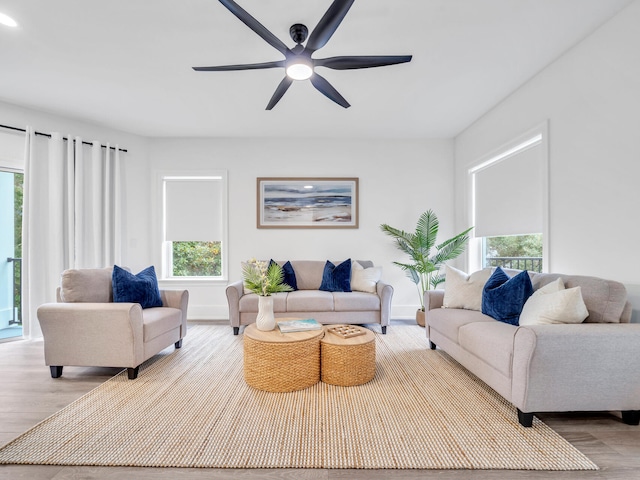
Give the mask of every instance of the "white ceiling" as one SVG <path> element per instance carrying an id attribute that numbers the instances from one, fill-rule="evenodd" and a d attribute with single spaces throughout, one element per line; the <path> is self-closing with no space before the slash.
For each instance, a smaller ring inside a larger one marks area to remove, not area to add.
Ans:
<path id="1" fill-rule="evenodd" d="M 318 93 L 308 81 L 295 82 L 272 112 L 264 108 L 284 74 L 281 69 L 228 72 L 194 72 L 190 67 L 282 60 L 281 55 L 243 24 L 216 0 L 0 0 L 0 10 L 18 20 L 19 28 L 13 30 L 0 25 L 0 100 L 75 118 L 145 136 L 197 137 L 208 136 L 391 137 L 452 137 L 631 2 L 632 0 L 357 0 L 328 44 L 313 56 L 319 58 L 340 55 L 414 55 L 410 64 L 346 71 L 322 69 L 322 75 L 353 105 L 345 110 Z M 287 32 L 293 23 L 304 23 L 312 30 L 332 0 L 305 1 L 287 0 L 236 0 L 244 8 L 290 47 L 294 46 Z"/>

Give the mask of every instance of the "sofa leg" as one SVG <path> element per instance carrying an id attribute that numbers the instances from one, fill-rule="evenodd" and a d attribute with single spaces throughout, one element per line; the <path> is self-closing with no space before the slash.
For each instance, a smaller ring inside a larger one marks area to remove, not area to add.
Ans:
<path id="1" fill-rule="evenodd" d="M 182 339 L 178 340 L 180 341 L 175 342 L 174 346 L 175 346 L 176 349 L 178 349 L 182 347 Z"/>
<path id="2" fill-rule="evenodd" d="M 622 419 L 625 424 L 630 425 L 640 425 L 640 410 L 633 410 L 631 411 L 622 411 Z"/>
<path id="3" fill-rule="evenodd" d="M 138 366 L 134 368 L 127 368 L 128 378 L 129 380 L 133 380 L 137 378 L 139 371 L 139 366 Z"/>
<path id="4" fill-rule="evenodd" d="M 430 339 L 429 341 L 429 345 L 431 350 L 436 350 L 437 345 L 433 342 Z"/>
<path id="5" fill-rule="evenodd" d="M 386 334 L 387 330 L 387 326 L 382 326 L 381 328 L 382 334 Z"/>
<path id="6" fill-rule="evenodd" d="M 233 333 L 234 335 L 238 335 L 239 333 L 239 327 L 233 327 Z"/>
<path id="7" fill-rule="evenodd" d="M 524 427 L 532 427 L 533 420 L 534 414 L 532 413 L 525 413 L 523 412 L 519 409 L 517 409 L 518 419 L 519 423 Z"/>
<path id="8" fill-rule="evenodd" d="M 50 371 L 52 379 L 53 378 L 58 378 L 62 375 L 63 367 L 64 366 L 50 366 Z"/>

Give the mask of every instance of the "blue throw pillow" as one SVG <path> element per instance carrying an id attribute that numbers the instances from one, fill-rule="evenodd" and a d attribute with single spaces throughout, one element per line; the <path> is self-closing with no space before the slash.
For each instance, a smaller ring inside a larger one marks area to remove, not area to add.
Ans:
<path id="1" fill-rule="evenodd" d="M 151 266 L 134 275 L 118 266 L 114 265 L 112 276 L 113 301 L 120 303 L 138 303 L 144 308 L 159 307 L 163 306 L 154 267 Z"/>
<path id="2" fill-rule="evenodd" d="M 348 259 L 336 266 L 328 260 L 326 263 L 324 269 L 320 290 L 331 292 L 351 292 L 351 287 L 350 283 L 351 279 L 351 260 Z"/>
<path id="3" fill-rule="evenodd" d="M 295 272 L 290 262 L 288 260 L 282 267 L 284 278 L 283 280 L 285 284 L 289 285 L 294 291 L 298 290 L 297 283 Z M 271 259 L 268 267 L 270 267 L 272 263 L 278 263 Z"/>
<path id="4" fill-rule="evenodd" d="M 511 278 L 498 266 L 484 286 L 482 298 L 482 313 L 488 315 L 497 320 L 518 326 L 520 314 L 526 301 L 533 293 L 533 287 L 527 271 L 523 271 Z"/>

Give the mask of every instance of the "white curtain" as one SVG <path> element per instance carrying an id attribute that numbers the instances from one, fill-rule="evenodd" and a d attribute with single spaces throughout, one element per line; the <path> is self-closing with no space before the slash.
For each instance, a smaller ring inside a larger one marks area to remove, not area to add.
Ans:
<path id="1" fill-rule="evenodd" d="M 120 152 L 117 146 L 115 150 L 96 142 L 88 146 L 83 144 L 80 137 L 69 137 L 66 141 L 60 133 L 53 133 L 50 138 L 36 136 L 32 128 L 27 126 L 25 150 L 25 163 L 23 217 L 23 314 L 26 321 L 26 334 L 35 337 L 41 335 L 36 313 L 37 307 L 44 303 L 57 301 L 55 295 L 61 272 L 69 268 L 99 268 L 121 263 L 121 181 Z"/>

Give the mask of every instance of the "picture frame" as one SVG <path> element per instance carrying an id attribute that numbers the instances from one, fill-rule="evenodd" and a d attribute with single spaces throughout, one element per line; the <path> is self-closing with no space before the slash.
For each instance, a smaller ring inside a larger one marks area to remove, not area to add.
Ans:
<path id="1" fill-rule="evenodd" d="M 358 221 L 359 201 L 358 196 L 359 178 L 323 177 L 263 177 L 257 179 L 257 228 L 358 228 Z"/>

